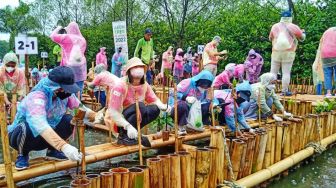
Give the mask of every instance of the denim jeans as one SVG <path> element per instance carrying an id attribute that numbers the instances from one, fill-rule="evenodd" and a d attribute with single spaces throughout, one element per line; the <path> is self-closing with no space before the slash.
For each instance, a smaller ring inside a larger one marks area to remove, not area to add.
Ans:
<path id="1" fill-rule="evenodd" d="M 98 92 L 100 91 L 95 91 L 94 94 L 97 100 L 98 100 L 99 97 L 99 102 L 103 108 L 104 106 L 105 108 L 106 102 L 106 96 L 105 91 L 102 91 Z"/>
<path id="2" fill-rule="evenodd" d="M 333 67 L 329 67 L 323 68 L 324 76 L 324 85 L 326 90 L 331 90 L 333 89 L 332 82 L 333 73 L 335 77 L 336 74 L 336 66 Z M 333 79 L 336 80 L 335 78 Z"/>
<path id="3" fill-rule="evenodd" d="M 322 83 L 318 83 L 320 84 L 317 84 L 315 90 L 316 88 L 316 95 L 322 95 Z"/>

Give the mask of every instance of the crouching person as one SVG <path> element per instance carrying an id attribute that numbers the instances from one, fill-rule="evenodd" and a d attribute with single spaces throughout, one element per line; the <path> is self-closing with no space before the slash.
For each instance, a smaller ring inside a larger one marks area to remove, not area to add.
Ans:
<path id="1" fill-rule="evenodd" d="M 249 103 L 243 104 L 246 112 L 245 113 L 245 117 L 248 119 L 257 119 L 258 109 L 258 100 L 260 100 L 261 112 L 261 118 L 274 117 L 272 118 L 276 121 L 282 121 L 282 118 L 274 114 L 273 113 L 271 109 L 272 105 L 274 104 L 277 109 L 278 110 L 283 113 L 286 117 L 291 117 L 292 115 L 291 113 L 287 113 L 284 108 L 275 92 L 276 87 L 275 85 L 276 81 L 276 77 L 277 76 L 272 73 L 264 73 L 264 74 L 260 76 L 260 82 L 251 85 L 252 89 L 251 99 L 252 99 Z"/>
<path id="2" fill-rule="evenodd" d="M 214 93 L 214 97 L 216 98 L 215 103 L 215 105 L 220 106 L 222 110 L 219 114 L 218 119 L 220 125 L 222 125 L 226 124 L 232 132 L 236 132 L 237 131 L 238 135 L 242 135 L 240 129 L 245 129 L 249 131 L 250 132 L 254 132 L 254 130 L 247 124 L 243 111 L 243 105 L 240 105 L 246 101 L 248 102 L 250 101 L 251 91 L 251 85 L 247 82 L 249 81 L 244 81 L 244 82 L 237 85 L 236 89 L 236 93 L 232 95 L 232 91 L 231 89 L 221 90 L 215 90 Z M 235 123 L 235 115 L 237 115 L 237 122 L 239 126 L 237 130 Z M 234 105 L 236 105 L 236 114 L 234 111 Z"/>
<path id="3" fill-rule="evenodd" d="M 35 151 L 47 149 L 46 157 L 57 160 L 65 160 L 69 159 L 75 161 L 81 161 L 82 155 L 76 148 L 68 144 L 65 140 L 69 138 L 72 133 L 74 127 L 70 125 L 73 116 L 66 114 L 67 108 L 71 109 L 79 107 L 79 100 L 72 94 L 76 93 L 81 89 L 74 83 L 74 74 L 70 68 L 62 66 L 63 67 L 57 67 L 51 71 L 48 77 L 41 80 L 23 100 L 19 105 L 15 119 L 12 125 L 8 127 L 10 146 L 18 151 L 18 156 L 14 166 L 18 170 L 22 170 L 29 167 L 29 152 L 35 150 Z"/>
<path id="4" fill-rule="evenodd" d="M 111 119 L 117 126 L 117 130 L 119 134 L 117 143 L 125 145 L 135 145 L 139 142 L 137 140 L 138 132 L 137 127 L 136 104 L 136 98 L 138 98 L 139 103 L 140 117 L 139 119 L 141 128 L 155 120 L 159 115 L 161 110 L 166 111 L 170 111 L 171 108 L 161 102 L 155 94 L 151 87 L 145 80 L 146 65 L 138 58 L 134 57 L 127 62 L 126 69 L 126 75 L 123 80 L 115 84 L 111 89 L 111 94 L 109 102 L 108 112 Z M 141 144 L 149 148 L 151 145 L 147 137 L 141 136 Z"/>
<path id="5" fill-rule="evenodd" d="M 177 86 L 177 96 L 178 100 L 177 109 L 178 120 L 179 130 L 178 135 L 187 135 L 186 128 L 191 129 L 194 131 L 203 131 L 203 126 L 193 126 L 194 122 L 188 122 L 188 117 L 191 109 L 193 105 L 197 102 L 201 102 L 201 114 L 193 115 L 198 116 L 202 116 L 202 123 L 206 125 L 211 125 L 210 118 L 210 112 L 209 108 L 210 106 L 210 102 L 207 98 L 207 89 L 211 87 L 214 77 L 211 72 L 207 70 L 204 70 L 197 75 L 191 78 L 182 80 Z M 172 110 L 171 116 L 174 117 L 175 110 Z M 173 105 L 173 102 L 168 102 L 172 105 Z"/>

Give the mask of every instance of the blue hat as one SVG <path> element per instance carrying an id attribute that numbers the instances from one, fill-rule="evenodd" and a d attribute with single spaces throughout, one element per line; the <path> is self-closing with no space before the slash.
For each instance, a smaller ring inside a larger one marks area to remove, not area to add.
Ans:
<path id="1" fill-rule="evenodd" d="M 291 11 L 287 10 L 285 12 L 284 10 L 281 14 L 281 17 L 292 17 L 292 15 Z"/>
<path id="2" fill-rule="evenodd" d="M 149 28 L 148 27 L 145 31 L 145 34 L 152 34 L 152 30 Z"/>
<path id="3" fill-rule="evenodd" d="M 81 90 L 80 89 L 77 85 L 74 80 L 74 74 L 71 68 L 63 66 L 59 66 L 55 68 L 49 73 L 48 78 L 52 81 L 58 83 L 62 89 L 64 89 L 65 92 L 70 93 L 76 93 Z"/>

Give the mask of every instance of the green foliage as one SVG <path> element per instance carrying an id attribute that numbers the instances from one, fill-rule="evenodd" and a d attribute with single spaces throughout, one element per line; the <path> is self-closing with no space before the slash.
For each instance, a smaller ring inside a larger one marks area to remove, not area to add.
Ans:
<path id="1" fill-rule="evenodd" d="M 6 41 L 0 40 L 0 58 L 2 59 L 7 52 L 10 51 L 9 48 L 9 43 Z"/>
<path id="2" fill-rule="evenodd" d="M 170 126 L 174 126 L 174 122 L 172 118 L 173 117 L 167 116 L 167 118 L 165 113 L 161 113 L 159 117 L 150 124 L 150 126 L 153 130 L 155 127 L 157 131 L 164 129 L 167 122 L 167 126 L 169 127 Z"/>
<path id="3" fill-rule="evenodd" d="M 323 112 L 330 112 L 336 109 L 336 101 L 335 97 L 334 99 L 325 98 L 323 101 L 317 103 L 316 107 L 314 109 L 315 113 L 319 114 Z"/>

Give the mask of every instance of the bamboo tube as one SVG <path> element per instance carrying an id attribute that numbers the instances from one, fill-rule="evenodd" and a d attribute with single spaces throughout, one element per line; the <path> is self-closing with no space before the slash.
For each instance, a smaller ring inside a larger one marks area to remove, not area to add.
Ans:
<path id="1" fill-rule="evenodd" d="M 85 144 L 85 137 L 84 133 L 85 129 L 85 126 L 83 122 L 84 117 L 86 112 L 82 110 L 79 110 L 75 116 L 74 115 L 74 120 L 76 125 L 78 128 L 79 148 L 81 153 L 83 154 L 81 162 L 81 176 L 85 176 L 86 172 L 86 167 Z M 79 166 L 79 163 L 77 163 L 77 166 Z"/>
<path id="2" fill-rule="evenodd" d="M 309 127 L 308 117 L 306 118 L 304 118 L 303 121 L 304 128 L 303 133 L 303 141 L 302 145 L 305 146 L 306 146 L 307 142 L 307 138 Z"/>
<path id="3" fill-rule="evenodd" d="M 179 151 L 178 134 L 178 107 L 177 94 L 177 90 L 176 83 L 174 83 L 174 121 L 175 137 L 175 152 L 178 152 Z"/>
<path id="4" fill-rule="evenodd" d="M 276 146 L 275 148 L 276 144 L 276 133 L 277 129 L 275 125 L 275 124 L 270 125 L 272 126 L 272 135 L 271 150 L 271 165 L 275 163 L 275 152 Z"/>
<path id="5" fill-rule="evenodd" d="M 111 172 L 102 172 L 101 174 L 100 172 L 101 178 L 101 188 L 113 188 L 113 176 Z"/>
<path id="6" fill-rule="evenodd" d="M 260 132 L 260 137 L 259 150 L 256 157 L 255 171 L 258 171 L 262 169 L 263 162 L 265 154 L 266 149 L 267 141 L 268 136 L 267 133 L 263 132 Z M 254 171 L 253 169 L 252 171 Z"/>
<path id="7" fill-rule="evenodd" d="M 88 178 L 91 182 L 91 184 L 90 188 L 100 188 L 101 186 L 101 179 L 99 174 L 88 174 L 87 176 L 86 174 L 87 180 Z"/>
<path id="8" fill-rule="evenodd" d="M 140 123 L 141 117 L 140 117 L 141 115 L 139 105 L 138 96 L 136 91 L 135 93 L 136 109 L 137 124 L 138 138 L 138 143 L 139 153 L 140 165 L 143 165 L 143 157 L 142 153 L 141 136 L 141 128 Z"/>
<path id="9" fill-rule="evenodd" d="M 313 141 L 312 137 L 313 133 L 313 118 L 310 116 L 308 116 L 307 119 L 307 129 L 306 140 L 305 144 L 306 146 L 309 142 Z"/>
<path id="10" fill-rule="evenodd" d="M 239 136 L 238 139 L 241 140 L 247 144 L 244 144 L 243 147 L 243 151 L 240 159 L 240 163 L 239 172 L 237 178 L 238 179 L 242 178 L 244 173 L 245 161 L 247 153 L 248 142 L 248 138 L 243 136 Z"/>
<path id="11" fill-rule="evenodd" d="M 248 138 L 247 145 L 247 153 L 245 158 L 244 171 L 242 177 L 244 177 L 250 174 L 252 172 L 250 172 L 252 168 L 252 164 L 254 152 L 253 150 L 255 145 L 255 137 L 256 135 L 248 133 L 244 133 L 246 138 Z"/>
<path id="12" fill-rule="evenodd" d="M 221 130 L 216 128 L 211 128 L 210 131 L 211 129 L 210 145 L 208 146 L 213 147 L 217 147 L 218 151 L 218 168 L 220 169 L 222 169 L 217 171 L 217 183 L 223 183 L 224 179 L 224 175 L 223 170 L 225 170 L 224 165 L 224 155 L 225 157 L 224 150 L 224 139 L 223 134 Z"/>
<path id="13" fill-rule="evenodd" d="M 191 154 L 190 167 L 191 171 L 190 178 L 191 183 L 190 181 L 190 188 L 194 188 L 195 184 L 195 173 L 196 157 L 196 151 L 197 147 L 193 147 L 195 146 L 187 148 L 186 147 L 186 151 L 190 153 Z"/>
<path id="14" fill-rule="evenodd" d="M 162 168 L 162 160 L 158 158 L 150 158 L 146 160 L 147 164 L 148 168 L 149 166 L 150 178 L 150 187 L 163 187 L 163 183 Z"/>
<path id="15" fill-rule="evenodd" d="M 253 153 L 253 158 L 251 158 L 252 163 L 251 166 L 251 172 L 249 173 L 254 173 L 256 171 L 256 167 L 258 155 L 260 143 L 260 139 L 261 135 L 256 131 L 255 144 L 254 151 L 253 149 L 254 155 Z"/>
<path id="16" fill-rule="evenodd" d="M 128 169 L 129 171 L 129 188 L 143 188 L 144 186 L 144 170 L 140 168 L 133 167 Z"/>
<path id="17" fill-rule="evenodd" d="M 283 127 L 281 122 L 276 122 L 277 125 L 276 126 L 277 132 L 275 146 L 275 161 L 273 162 L 277 162 L 281 160 L 281 153 L 282 147 L 281 149 L 282 143 L 283 131 Z"/>
<path id="18" fill-rule="evenodd" d="M 233 151 L 231 156 L 233 172 L 234 174 L 234 180 L 237 180 L 238 175 L 240 168 L 241 156 L 243 152 L 243 150 L 246 144 L 244 141 L 237 139 L 233 139 L 232 143 L 233 147 Z"/>
<path id="19" fill-rule="evenodd" d="M 267 135 L 268 139 L 267 137 L 267 142 L 265 152 L 265 156 L 262 168 L 264 169 L 271 165 L 271 155 L 272 139 L 272 127 L 266 127 Z"/>
<path id="20" fill-rule="evenodd" d="M 84 178 L 80 178 L 76 179 L 72 181 L 71 180 L 70 186 L 73 188 L 90 188 L 91 186 L 91 180 Z"/>
<path id="21" fill-rule="evenodd" d="M 150 188 L 149 172 L 149 170 L 148 166 L 144 165 L 138 165 L 134 167 L 139 168 L 141 168 L 144 172 L 143 188 Z"/>
<path id="22" fill-rule="evenodd" d="M 11 116 L 10 123 L 13 123 L 14 121 L 17 109 L 17 93 L 13 93 L 12 95 L 12 99 L 11 104 L 12 102 L 11 109 Z"/>
<path id="23" fill-rule="evenodd" d="M 173 188 L 177 188 L 181 187 L 181 173 L 180 168 L 181 170 L 180 163 L 180 156 L 177 154 L 170 154 L 170 165 L 171 163 L 170 172 L 170 187 Z"/>
<path id="24" fill-rule="evenodd" d="M 161 187 L 166 188 L 170 188 L 170 165 L 171 167 L 170 162 L 170 156 L 168 155 L 159 155 L 158 158 L 160 158 L 162 161 L 162 170 L 163 182 L 163 186 Z"/>
<path id="25" fill-rule="evenodd" d="M 300 137 L 299 144 L 299 150 L 300 150 L 304 149 L 305 145 L 304 144 L 304 127 L 305 129 L 303 122 L 299 123 L 296 124 L 299 124 L 299 139 Z"/>
<path id="26" fill-rule="evenodd" d="M 180 157 L 180 162 L 181 180 L 181 188 L 190 188 L 191 186 L 191 154 L 189 152 L 183 151 L 181 151 L 177 153 Z"/>
<path id="27" fill-rule="evenodd" d="M 6 174 L 6 178 L 7 186 L 11 188 L 15 186 L 13 178 L 12 168 L 11 157 L 9 147 L 9 141 L 8 137 L 6 115 L 5 104 L 4 95 L 2 94 L 0 94 L 0 118 L 1 134 L 2 148 Z"/>
<path id="28" fill-rule="evenodd" d="M 206 146 L 205 148 L 210 150 L 211 152 L 211 170 L 209 176 L 210 176 L 209 183 L 209 188 L 216 188 L 217 184 L 217 172 L 222 170 L 224 169 L 220 169 L 218 165 L 218 148 L 216 147 Z"/>
<path id="29" fill-rule="evenodd" d="M 200 148 L 196 150 L 196 156 L 197 154 L 196 161 L 196 175 L 195 188 L 208 188 L 209 186 L 209 177 L 211 170 L 211 162 L 210 164 L 211 158 L 211 151 L 207 149 L 203 148 Z"/>
<path id="30" fill-rule="evenodd" d="M 129 179 L 129 170 L 127 168 L 119 167 L 117 168 L 113 168 L 109 170 L 112 173 L 113 177 L 113 188 L 126 188 L 128 187 Z"/>
<path id="31" fill-rule="evenodd" d="M 295 152 L 295 142 L 297 142 L 296 139 L 297 138 L 296 135 L 296 125 L 297 124 L 293 123 L 289 126 L 290 133 L 291 137 L 290 135 L 291 140 L 290 151 L 291 154 L 294 154 Z"/>
<path id="32" fill-rule="evenodd" d="M 290 136 L 291 136 L 290 132 L 290 128 L 289 128 L 288 124 L 283 124 L 284 127 L 283 132 L 283 138 L 282 145 L 283 143 L 282 149 L 283 147 L 282 155 L 282 159 L 284 159 L 288 157 L 289 155 L 290 157 L 290 145 L 291 140 Z"/>

